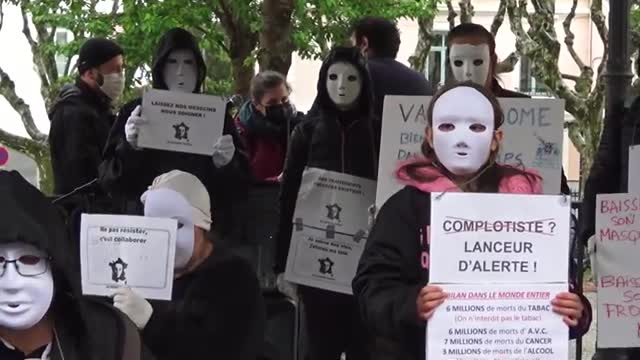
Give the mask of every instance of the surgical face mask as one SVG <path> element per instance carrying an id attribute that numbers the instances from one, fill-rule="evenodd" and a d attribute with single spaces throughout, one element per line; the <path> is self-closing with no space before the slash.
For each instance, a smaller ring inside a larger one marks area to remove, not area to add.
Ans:
<path id="1" fill-rule="evenodd" d="M 489 157 L 494 136 L 494 114 L 492 105 L 482 94 L 473 88 L 465 87 L 457 87 L 445 93 L 437 100 L 433 110 L 433 145 L 436 156 L 442 165 L 454 175 L 463 176 L 473 175 L 486 163 Z"/>
<path id="2" fill-rule="evenodd" d="M 114 101 L 120 97 L 123 93 L 125 85 L 124 74 L 120 73 L 114 73 L 110 74 L 101 74 L 100 76 L 102 79 L 102 85 L 100 85 L 100 89 L 110 100 Z"/>
<path id="3" fill-rule="evenodd" d="M 178 92 L 191 93 L 195 91 L 196 89 L 198 74 L 197 64 L 194 52 L 187 49 L 175 49 L 167 57 L 163 70 L 163 79 L 169 90 Z"/>
<path id="4" fill-rule="evenodd" d="M 179 270 L 185 268 L 193 255 L 195 238 L 195 231 L 193 219 L 193 209 L 186 199 L 179 193 L 173 190 L 167 189 L 156 189 L 151 190 L 146 193 L 144 208 L 144 215 L 147 217 L 176 219 L 178 223 L 174 269 Z"/>
<path id="5" fill-rule="evenodd" d="M 0 327 L 16 330 L 25 330 L 31 328 L 42 320 L 47 313 L 53 300 L 54 290 L 54 282 L 46 254 L 31 245 L 23 243 L 10 243 L 8 244 L 0 244 L 0 273 L 4 272 L 0 279 Z"/>
<path id="6" fill-rule="evenodd" d="M 455 79 L 460 82 L 471 81 L 480 85 L 485 86 L 489 76 L 491 61 L 489 46 L 486 44 L 477 45 L 463 44 L 457 44 L 453 43 L 450 48 L 450 63 Z"/>
<path id="7" fill-rule="evenodd" d="M 327 74 L 327 81 L 326 85 L 329 97 L 339 109 L 351 109 L 358 99 L 362 90 L 363 81 L 359 71 L 354 65 L 344 62 L 336 62 L 329 67 Z"/>

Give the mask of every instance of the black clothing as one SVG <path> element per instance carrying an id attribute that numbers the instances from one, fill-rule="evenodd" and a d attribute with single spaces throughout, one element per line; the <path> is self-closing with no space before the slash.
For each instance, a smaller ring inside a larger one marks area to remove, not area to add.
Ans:
<path id="1" fill-rule="evenodd" d="M 492 90 L 495 96 L 499 98 L 531 98 L 530 96 L 525 94 L 504 89 L 499 85 L 498 81 L 494 79 L 493 82 Z M 561 168 L 561 187 L 560 191 L 562 194 L 569 195 L 571 194 L 571 190 L 568 184 L 568 182 L 563 168 Z"/>
<path id="2" fill-rule="evenodd" d="M 390 95 L 422 95 L 424 96 L 433 95 L 433 88 L 425 76 L 390 57 L 381 57 L 369 56 L 367 60 L 367 64 L 371 80 L 374 97 L 373 106 L 373 111 L 378 121 L 382 121 L 384 102 L 385 96 Z M 319 106 L 317 97 L 307 116 L 318 116 Z"/>
<path id="3" fill-rule="evenodd" d="M 84 42 L 79 51 L 78 64 L 78 70 L 81 74 L 88 69 L 102 65 L 109 61 L 113 58 L 124 53 L 123 49 L 116 43 L 110 40 L 102 38 L 91 38 Z"/>
<path id="4" fill-rule="evenodd" d="M 260 287 L 253 268 L 242 259 L 218 248 L 193 272 L 174 280 L 172 298 L 171 302 L 152 301 L 153 313 L 143 332 L 144 343 L 159 360 L 210 359 L 256 360 L 262 352 L 264 343 L 265 311 Z"/>
<path id="5" fill-rule="evenodd" d="M 232 135 L 236 149 L 235 155 L 229 164 L 221 168 L 215 167 L 211 156 L 150 149 L 134 149 L 126 139 L 124 128 L 131 113 L 143 100 L 139 98 L 125 105 L 120 111 L 116 121 L 111 129 L 104 153 L 104 159 L 100 167 L 100 181 L 102 185 L 116 201 L 121 212 L 133 214 L 141 214 L 142 206 L 139 199 L 156 177 L 172 170 L 181 170 L 192 174 L 199 178 L 207 189 L 211 198 L 212 215 L 215 229 L 223 236 L 229 235 L 235 228 L 232 214 L 234 202 L 240 202 L 246 197 L 249 181 L 248 163 L 245 156 L 232 119 L 226 112 L 223 134 Z M 185 34 L 184 29 L 166 33 L 159 45 L 153 69 L 154 88 L 167 90 L 162 77 L 162 70 L 168 54 L 173 50 L 187 47 L 193 50 L 200 64 L 205 65 L 193 36 Z M 198 90 L 204 78 L 204 72 L 196 85 Z"/>
<path id="6" fill-rule="evenodd" d="M 374 120 L 372 105 L 371 81 L 367 75 L 366 65 L 356 49 L 340 48 L 341 52 L 333 52 L 322 65 L 318 82 L 318 99 L 320 107 L 318 115 L 304 120 L 294 130 L 291 136 L 283 173 L 280 196 L 280 223 L 278 228 L 277 241 L 276 271 L 281 274 L 284 270 L 291 237 L 293 215 L 302 177 L 305 167 L 314 167 L 370 179 L 377 180 L 377 169 L 380 141 L 380 128 Z M 346 61 L 356 66 L 363 77 L 363 86 L 358 103 L 358 108 L 350 111 L 339 111 L 329 97 L 326 86 L 327 71 L 330 65 L 339 61 Z"/>
<path id="7" fill-rule="evenodd" d="M 98 90 L 92 89 L 79 78 L 74 85 L 68 85 L 63 88 L 49 112 L 50 123 L 49 141 L 54 181 L 54 193 L 60 195 L 68 193 L 98 177 L 98 168 L 102 159 L 102 152 L 114 120 L 110 107 L 110 100 Z"/>
<path id="8" fill-rule="evenodd" d="M 109 305 L 82 297 L 79 285 L 79 249 L 69 248 L 70 244 L 66 239 L 66 230 L 62 218 L 56 209 L 42 193 L 32 186 L 16 172 L 0 171 L 0 196 L 2 203 L 0 210 L 0 243 L 22 242 L 31 244 L 50 256 L 49 264 L 53 278 L 55 293 L 47 315 L 53 320 L 58 338 L 54 343 L 51 353 L 51 360 L 66 359 L 64 360 L 97 359 L 101 360 L 146 359 L 152 358 L 142 350 L 138 332 L 134 325 L 126 316 Z M 126 350 L 131 350 L 131 344 L 138 345 L 134 350 L 137 356 L 129 357 L 124 355 Z M 58 340 L 61 347 L 57 345 Z"/>
<path id="9" fill-rule="evenodd" d="M 160 40 L 154 56 L 152 67 L 152 72 L 153 88 L 160 89 L 167 89 L 167 85 L 164 81 L 163 75 L 163 71 L 167 58 L 173 50 L 184 49 L 193 51 L 197 64 L 198 71 L 196 87 L 194 92 L 199 93 L 205 80 L 207 70 L 202 53 L 194 36 L 186 30 L 179 28 L 173 28 L 166 32 Z"/>

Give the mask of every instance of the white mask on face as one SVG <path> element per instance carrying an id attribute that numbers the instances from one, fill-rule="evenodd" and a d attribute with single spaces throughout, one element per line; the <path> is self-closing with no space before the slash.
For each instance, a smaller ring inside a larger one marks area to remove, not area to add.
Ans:
<path id="1" fill-rule="evenodd" d="M 144 207 L 144 215 L 147 217 L 176 219 L 178 224 L 175 259 L 175 269 L 179 270 L 185 268 L 193 254 L 195 241 L 194 236 L 195 232 L 193 220 L 194 210 L 185 198 L 179 193 L 173 190 L 167 189 L 155 189 L 147 192 Z"/>
<path id="2" fill-rule="evenodd" d="M 351 108 L 355 104 L 362 90 L 362 79 L 359 71 L 354 65 L 344 62 L 336 62 L 330 66 L 327 72 L 327 81 L 326 85 L 329 97 L 335 103 L 338 108 L 343 110 Z"/>
<path id="3" fill-rule="evenodd" d="M 50 267 L 43 252 L 31 245 L 23 243 L 0 244 L 0 273 L 5 266 L 4 273 L 0 278 L 0 327 L 16 330 L 26 330 L 40 322 L 47 313 L 52 302 L 54 291 L 54 283 Z M 33 276 L 23 276 L 17 271 L 16 266 L 24 273 L 39 272 L 46 269 L 43 273 Z M 13 260 L 18 260 L 15 264 Z"/>
<path id="4" fill-rule="evenodd" d="M 462 176 L 471 175 L 478 171 L 488 160 L 491 150 L 491 146 L 494 135 L 494 114 L 492 105 L 482 94 L 473 88 L 465 87 L 457 87 L 445 93 L 437 100 L 433 110 L 433 145 L 435 153 L 440 162 L 454 175 Z"/>
<path id="5" fill-rule="evenodd" d="M 476 45 L 462 44 L 452 44 L 450 50 L 450 63 L 455 79 L 460 82 L 471 81 L 480 85 L 485 86 L 487 80 L 489 75 L 491 60 L 489 48 L 487 44 Z"/>
<path id="6" fill-rule="evenodd" d="M 194 52 L 187 49 L 175 49 L 167 57 L 163 70 L 163 79 L 169 90 L 178 92 L 191 93 L 196 89 L 198 74 L 197 64 Z"/>
<path id="7" fill-rule="evenodd" d="M 102 75 L 103 80 L 103 84 L 100 86 L 100 90 L 108 97 L 113 101 L 117 100 L 122 94 L 125 86 L 124 73 L 113 73 L 109 74 Z"/>

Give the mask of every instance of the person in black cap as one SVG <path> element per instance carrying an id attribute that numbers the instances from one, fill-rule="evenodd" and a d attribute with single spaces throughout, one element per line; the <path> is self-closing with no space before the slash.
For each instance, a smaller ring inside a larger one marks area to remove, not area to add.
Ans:
<path id="1" fill-rule="evenodd" d="M 249 180 L 248 161 L 242 151 L 237 151 L 241 144 L 231 116 L 227 115 L 224 121 L 223 135 L 217 139 L 210 139 L 215 145 L 211 156 L 142 148 L 138 147 L 138 134 L 141 123 L 154 120 L 142 117 L 142 98 L 138 98 L 123 106 L 110 132 L 104 154 L 104 159 L 99 171 L 101 186 L 107 190 L 116 204 L 117 211 L 130 214 L 141 214 L 142 208 L 140 197 L 155 177 L 173 170 L 181 170 L 195 175 L 205 186 L 210 195 L 215 230 L 225 238 L 231 237 L 232 230 L 240 228 L 234 224 L 231 214 L 232 204 L 239 201 L 240 196 L 246 196 Z M 186 30 L 179 28 L 174 28 L 167 31 L 160 40 L 154 58 L 152 69 L 153 88 L 185 93 L 201 93 L 206 75 L 206 67 L 202 53 L 194 36 Z"/>
<path id="2" fill-rule="evenodd" d="M 123 65 L 123 49 L 113 41 L 100 38 L 93 38 L 86 41 L 81 47 L 77 64 L 79 73 L 75 83 L 64 86 L 48 113 L 51 123 L 49 137 L 49 141 L 54 179 L 54 194 L 65 194 L 97 178 L 103 151 L 114 116 L 111 111 L 111 105 L 122 93 L 124 88 Z"/>

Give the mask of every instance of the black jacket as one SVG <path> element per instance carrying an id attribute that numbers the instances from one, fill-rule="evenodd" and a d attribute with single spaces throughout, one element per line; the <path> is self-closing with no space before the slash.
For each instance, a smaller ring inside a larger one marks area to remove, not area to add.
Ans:
<path id="1" fill-rule="evenodd" d="M 492 90 L 495 96 L 499 98 L 532 98 L 528 95 L 504 89 L 499 85 L 498 81 L 494 79 L 493 84 Z M 571 195 L 571 190 L 568 184 L 566 176 L 564 172 L 564 168 L 561 168 L 561 193 L 567 195 Z"/>
<path id="2" fill-rule="evenodd" d="M 137 328 L 125 315 L 106 303 L 83 298 L 79 290 L 79 250 L 71 245 L 66 238 L 66 230 L 61 216 L 44 195 L 31 185 L 16 172 L 0 171 L 0 196 L 2 203 L 0 210 L 0 243 L 27 242 L 48 254 L 51 259 L 49 263 L 53 277 L 55 293 L 48 314 L 53 320 L 60 346 L 54 341 L 50 359 L 81 360 L 87 359 L 108 360 L 123 360 L 125 346 L 137 344 L 136 358 L 151 359 L 149 355 L 143 352 Z M 2 355 L 11 351 L 0 344 L 0 358 L 5 359 Z"/>
<path id="3" fill-rule="evenodd" d="M 306 167 L 314 167 L 370 179 L 377 180 L 377 168 L 380 140 L 380 127 L 373 114 L 371 84 L 364 59 L 355 48 L 336 48 L 329 56 L 322 65 L 318 82 L 318 90 L 319 112 L 317 116 L 306 119 L 295 128 L 291 137 L 285 161 L 279 201 L 280 221 L 277 232 L 276 273 L 284 272 L 291 237 L 293 215 L 303 173 Z M 357 108 L 347 112 L 338 110 L 329 97 L 326 86 L 327 72 L 332 63 L 343 61 L 353 64 L 358 68 L 363 79 L 363 86 Z"/>
<path id="4" fill-rule="evenodd" d="M 157 176 L 172 170 L 181 170 L 197 176 L 204 184 L 210 195 L 215 229 L 225 236 L 232 232 L 233 227 L 232 204 L 245 196 L 248 188 L 249 178 L 248 163 L 242 149 L 232 118 L 226 115 L 223 133 L 233 136 L 236 152 L 234 157 L 228 165 L 222 168 L 215 168 L 211 156 L 150 149 L 135 150 L 127 141 L 124 130 L 127 119 L 135 108 L 142 103 L 142 99 L 137 99 L 123 106 L 112 129 L 104 152 L 104 160 L 100 166 L 100 182 L 120 206 L 120 211 L 128 213 L 141 213 L 140 197 Z M 167 89 L 162 77 L 162 70 L 167 57 L 172 50 L 180 48 L 193 49 L 201 69 L 205 65 L 194 38 L 187 31 L 175 29 L 166 33 L 159 46 L 154 62 L 153 72 L 154 88 Z M 204 72 L 201 71 L 197 86 L 199 89 L 204 79 Z"/>
<path id="5" fill-rule="evenodd" d="M 389 360 L 420 360 L 425 358 L 425 333 L 426 323 L 418 318 L 416 301 L 420 290 L 429 283 L 428 265 L 423 269 L 423 255 L 429 255 L 428 227 L 430 223 L 431 200 L 430 195 L 413 187 L 408 186 L 395 194 L 382 206 L 365 247 L 352 285 L 363 319 L 372 333 L 377 336 L 376 353 L 382 352 L 386 355 L 378 358 Z M 578 327 L 571 329 L 570 336 L 587 333 L 591 320 L 591 308 L 587 299 L 582 297 L 585 313 Z M 575 280 L 575 271 L 569 275 L 571 280 Z"/>
<path id="6" fill-rule="evenodd" d="M 54 104 L 49 111 L 50 126 L 49 141 L 54 181 L 54 193 L 60 195 L 68 193 L 98 177 L 98 168 L 102 159 L 102 152 L 109 134 L 109 130 L 113 123 L 114 117 L 111 111 L 109 99 L 98 91 L 91 88 L 79 78 L 74 85 L 68 85 L 63 88 Z"/>
<path id="7" fill-rule="evenodd" d="M 432 86 L 423 74 L 421 74 L 390 57 L 381 57 L 369 56 L 367 60 L 368 69 L 372 83 L 372 87 L 374 98 L 373 109 L 377 120 L 382 121 L 384 102 L 385 95 L 422 95 L 424 96 L 433 95 L 433 90 Z M 319 110 L 318 98 L 317 97 L 308 114 L 311 116 L 317 115 Z"/>
<path id="8" fill-rule="evenodd" d="M 216 248 L 210 257 L 193 272 L 174 280 L 172 298 L 170 302 L 152 301 L 153 313 L 143 332 L 144 343 L 159 360 L 213 359 L 256 360 L 263 350 L 265 323 L 265 309 L 258 281 L 252 267 L 242 259 Z"/>

